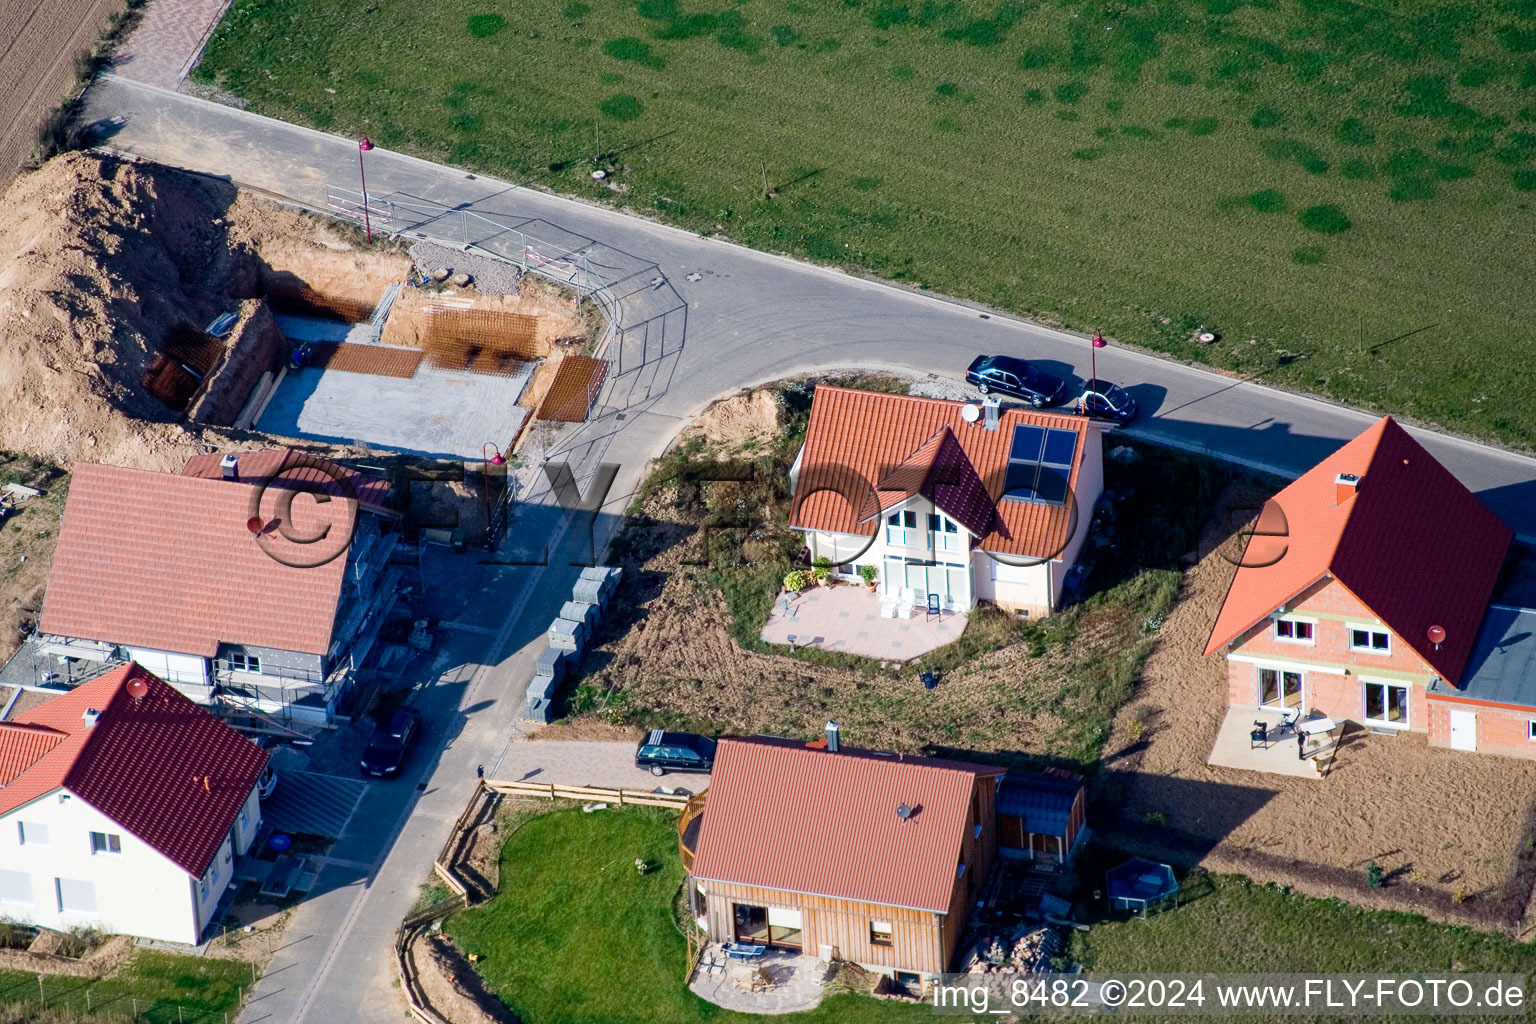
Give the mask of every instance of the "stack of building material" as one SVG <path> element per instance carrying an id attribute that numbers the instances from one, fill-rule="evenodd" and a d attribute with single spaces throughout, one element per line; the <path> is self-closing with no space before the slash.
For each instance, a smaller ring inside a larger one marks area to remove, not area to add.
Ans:
<path id="1" fill-rule="evenodd" d="M 549 646 L 559 651 L 580 652 L 588 636 L 588 629 L 583 621 L 557 618 L 551 624 L 548 631 Z"/>
<path id="2" fill-rule="evenodd" d="M 595 628 L 602 609 L 598 604 L 573 601 L 567 601 L 563 605 L 559 614 L 560 618 L 579 621 L 587 626 L 589 633 Z"/>
<path id="3" fill-rule="evenodd" d="M 539 699 L 551 700 L 564 675 L 566 667 L 566 652 L 552 647 L 541 652 L 537 664 L 534 678 L 527 687 L 526 696 L 530 704 Z"/>
<path id="4" fill-rule="evenodd" d="M 573 589 L 573 598 L 576 602 L 605 607 L 618 585 L 621 569 L 614 567 L 590 567 L 583 570 Z"/>

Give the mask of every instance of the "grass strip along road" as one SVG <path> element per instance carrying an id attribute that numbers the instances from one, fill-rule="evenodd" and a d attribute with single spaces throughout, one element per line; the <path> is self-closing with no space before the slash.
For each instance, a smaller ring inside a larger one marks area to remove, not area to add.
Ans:
<path id="1" fill-rule="evenodd" d="M 1252 6 L 1233 0 L 1158 0 L 1126 5 L 850 0 L 840 4 L 483 0 L 467 5 L 358 5 L 339 0 L 236 0 L 195 76 L 243 98 L 257 111 L 487 173 L 648 212 L 688 228 L 936 289 L 1338 399 L 1529 447 L 1536 439 L 1536 389 L 1517 343 L 1536 309 L 1527 278 L 1535 248 L 1527 212 L 1536 187 L 1536 11 L 1520 0 L 1472 5 L 1406 0 L 1387 9 L 1332 0 Z M 1190 340 L 1202 324 L 1223 335 L 1207 349 Z"/>

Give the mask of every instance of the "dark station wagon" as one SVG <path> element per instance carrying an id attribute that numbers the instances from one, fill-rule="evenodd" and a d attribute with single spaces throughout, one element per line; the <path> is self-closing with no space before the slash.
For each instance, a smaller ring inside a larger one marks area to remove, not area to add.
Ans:
<path id="1" fill-rule="evenodd" d="M 1066 382 L 1062 379 L 1044 371 L 1023 359 L 1003 355 L 977 356 L 966 370 L 966 381 L 976 387 L 983 395 L 995 393 L 1022 399 L 1038 409 L 1058 404 L 1065 398 Z"/>
<path id="2" fill-rule="evenodd" d="M 712 769 L 716 745 L 714 740 L 701 735 L 677 732 L 665 732 L 659 729 L 651 731 L 638 747 L 635 760 L 636 766 L 649 769 L 653 775 L 660 776 L 670 771 L 689 772 L 708 772 Z"/>

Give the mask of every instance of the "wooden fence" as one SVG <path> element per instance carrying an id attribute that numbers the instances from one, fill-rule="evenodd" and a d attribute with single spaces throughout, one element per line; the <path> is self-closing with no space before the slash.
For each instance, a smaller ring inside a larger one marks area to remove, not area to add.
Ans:
<path id="1" fill-rule="evenodd" d="M 433 864 L 434 873 L 452 893 L 450 897 L 412 914 L 403 921 L 397 931 L 395 946 L 396 972 L 411 1015 L 422 1024 L 453 1024 L 433 1008 L 419 982 L 412 952 L 414 941 L 437 921 L 469 905 L 472 900 L 470 887 L 457 877 L 452 866 L 463 841 L 463 834 L 471 822 L 482 813 L 482 802 L 489 794 L 556 799 L 611 802 L 615 804 L 664 807 L 682 811 L 692 798 L 681 794 L 667 794 L 636 790 L 481 779 Z"/>

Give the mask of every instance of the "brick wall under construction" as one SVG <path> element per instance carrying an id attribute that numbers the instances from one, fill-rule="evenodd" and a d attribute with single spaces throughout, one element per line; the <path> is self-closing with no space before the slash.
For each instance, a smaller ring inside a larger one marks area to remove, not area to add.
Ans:
<path id="1" fill-rule="evenodd" d="M 459 306 L 445 302 L 431 304 L 423 310 L 425 323 L 421 332 L 422 347 L 434 367 L 450 370 L 472 370 L 476 372 L 509 375 L 516 373 L 521 363 L 548 355 L 549 344 L 541 329 L 540 319 L 536 316 L 499 310 Z"/>

